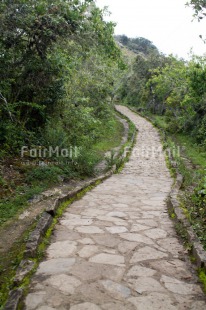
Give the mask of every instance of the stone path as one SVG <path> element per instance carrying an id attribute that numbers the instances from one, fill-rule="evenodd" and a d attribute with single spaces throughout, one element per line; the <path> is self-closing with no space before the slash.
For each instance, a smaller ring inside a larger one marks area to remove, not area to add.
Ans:
<path id="1" fill-rule="evenodd" d="M 185 261 L 184 249 L 179 242 L 168 215 L 165 201 L 170 190 L 173 182 L 166 166 L 158 133 L 149 122 L 133 113 L 126 108 L 118 106 L 118 109 L 132 120 L 139 130 L 137 142 L 130 160 L 120 174 L 112 176 L 83 197 L 80 201 L 74 202 L 65 213 L 54 231 L 51 244 L 47 249 L 46 258 L 40 265 L 32 281 L 29 293 L 25 300 L 25 310 L 51 310 L 55 309 L 64 310 L 166 310 L 180 310 L 184 309 L 201 310 L 206 309 L 205 297 L 192 270 L 189 262 Z"/>

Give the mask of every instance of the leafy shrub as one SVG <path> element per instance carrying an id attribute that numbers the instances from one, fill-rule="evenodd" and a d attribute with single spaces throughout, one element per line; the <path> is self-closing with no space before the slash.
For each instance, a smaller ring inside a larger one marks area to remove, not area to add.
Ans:
<path id="1" fill-rule="evenodd" d="M 206 174 L 201 180 L 197 187 L 196 187 L 194 192 L 191 196 L 191 203 L 189 208 L 189 212 L 193 227 L 203 244 L 205 249 L 206 249 Z"/>
<path id="2" fill-rule="evenodd" d="M 28 172 L 26 177 L 26 181 L 30 183 L 43 182 L 43 181 L 46 182 L 46 181 L 51 184 L 57 182 L 58 180 L 58 176 L 63 174 L 63 172 L 61 168 L 57 166 L 44 166 L 42 167 L 37 167 L 29 172 Z"/>

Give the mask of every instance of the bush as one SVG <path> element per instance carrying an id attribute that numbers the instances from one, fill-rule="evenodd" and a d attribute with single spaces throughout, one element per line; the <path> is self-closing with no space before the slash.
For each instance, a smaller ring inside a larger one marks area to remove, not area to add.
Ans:
<path id="1" fill-rule="evenodd" d="M 56 166 L 45 166 L 43 167 L 37 167 L 29 172 L 28 172 L 26 177 L 26 181 L 31 184 L 32 183 L 45 182 L 43 183 L 47 182 L 51 184 L 57 182 L 58 182 L 59 178 L 57 178 L 61 175 L 63 175 L 63 171 L 60 167 Z"/>

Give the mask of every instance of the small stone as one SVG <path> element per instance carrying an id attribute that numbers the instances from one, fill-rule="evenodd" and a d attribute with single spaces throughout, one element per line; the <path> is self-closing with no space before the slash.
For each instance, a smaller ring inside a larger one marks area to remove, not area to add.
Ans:
<path id="1" fill-rule="evenodd" d="M 181 281 L 181 279 L 191 277 L 191 274 L 188 269 L 186 264 L 182 261 L 177 259 L 173 260 L 165 260 L 150 262 L 148 266 L 160 272 L 165 275 L 167 275 L 173 277 L 174 273 Z"/>
<path id="2" fill-rule="evenodd" d="M 152 227 L 157 227 L 158 225 L 158 223 L 153 220 L 148 219 L 145 219 L 141 220 L 137 220 L 137 224 L 138 223 L 142 225 L 146 225 Z"/>
<path id="3" fill-rule="evenodd" d="M 41 292 L 32 293 L 27 296 L 25 301 L 26 309 L 28 310 L 32 310 L 34 309 L 46 300 L 46 292 L 42 291 L 39 291 Z"/>
<path id="4" fill-rule="evenodd" d="M 118 250 L 123 254 L 130 252 L 136 248 L 138 244 L 138 243 L 126 241 L 121 242 L 118 246 Z"/>
<path id="5" fill-rule="evenodd" d="M 202 292 L 199 286 L 194 284 L 189 284 L 171 277 L 165 276 L 163 275 L 161 278 L 161 282 L 164 283 L 165 287 L 170 291 L 176 294 L 186 295 L 193 294 L 198 294 Z"/>
<path id="6" fill-rule="evenodd" d="M 107 309 L 116 310 L 134 310 L 134 306 L 130 303 L 125 303 L 125 302 L 123 303 L 120 301 L 121 302 L 115 301 L 112 303 L 107 303 L 103 305 L 101 303 L 101 306 L 102 310 L 109 310 Z"/>
<path id="7" fill-rule="evenodd" d="M 105 216 L 114 217 L 123 218 L 123 219 L 127 218 L 127 215 L 125 213 L 121 212 L 111 212 L 109 213 Z"/>
<path id="8" fill-rule="evenodd" d="M 19 218 L 17 219 L 22 220 L 26 218 L 29 217 L 30 213 L 31 212 L 25 211 L 19 216 Z"/>
<path id="9" fill-rule="evenodd" d="M 86 238 L 78 240 L 79 243 L 86 245 L 93 245 L 94 243 L 95 242 L 91 239 L 89 238 Z"/>
<path id="10" fill-rule="evenodd" d="M 60 290 L 63 294 L 68 295 L 73 294 L 76 288 L 81 285 L 81 282 L 77 279 L 74 277 L 63 274 L 59 275 L 53 276 L 46 280 L 45 283 L 50 285 Z"/>
<path id="11" fill-rule="evenodd" d="M 133 266 L 129 271 L 127 274 L 128 277 L 152 277 L 156 272 L 155 270 L 148 268 L 144 267 L 137 265 L 139 266 Z"/>
<path id="12" fill-rule="evenodd" d="M 123 256 L 107 254 L 103 253 L 99 254 L 89 259 L 90 262 L 103 264 L 116 265 L 120 265 L 124 264 L 124 258 Z"/>
<path id="13" fill-rule="evenodd" d="M 32 270 L 34 268 L 35 262 L 30 260 L 22 260 L 22 261 L 19 266 L 16 272 L 16 275 L 14 279 L 15 284 L 17 284 L 21 283 L 21 282 L 27 274 L 29 274 Z"/>
<path id="14" fill-rule="evenodd" d="M 44 285 L 40 284 L 42 283 L 38 283 L 34 286 L 34 290 L 37 291 L 44 290 Z"/>
<path id="15" fill-rule="evenodd" d="M 56 309 L 48 306 L 42 306 L 37 309 L 39 310 L 54 310 Z"/>
<path id="16" fill-rule="evenodd" d="M 61 224 L 69 227 L 72 226 L 90 226 L 93 222 L 93 220 L 91 219 L 83 219 L 79 218 L 77 219 L 65 220 L 61 220 L 60 222 Z"/>
<path id="17" fill-rule="evenodd" d="M 132 226 L 131 231 L 132 232 L 138 232 L 143 230 L 147 230 L 151 228 L 149 227 L 144 225 L 138 224 L 136 224 Z"/>
<path id="18" fill-rule="evenodd" d="M 98 220 L 103 221 L 117 223 L 116 225 L 124 226 L 126 225 L 127 227 L 127 223 L 126 221 L 119 218 L 117 218 L 110 216 L 101 216 L 97 217 Z"/>
<path id="19" fill-rule="evenodd" d="M 131 293 L 131 290 L 125 286 L 121 284 L 116 283 L 110 280 L 103 280 L 105 281 L 101 281 L 101 283 L 104 287 L 111 295 L 113 297 L 116 299 L 124 299 L 129 297 Z"/>
<path id="20" fill-rule="evenodd" d="M 129 299 L 128 301 L 129 301 L 134 305 L 136 306 L 136 309 L 141 310 L 177 310 L 177 308 L 173 303 L 171 299 L 167 295 L 154 292 L 156 293 L 151 293 L 148 295 L 135 298 L 135 297 Z"/>
<path id="21" fill-rule="evenodd" d="M 103 277 L 110 279 L 114 281 L 119 281 L 121 280 L 125 270 L 122 268 L 114 266 L 101 264 L 93 263 L 85 261 L 78 264 L 75 264 L 70 272 L 73 275 L 79 278 L 84 281 L 91 281 L 95 282 L 97 280 L 102 278 Z"/>
<path id="22" fill-rule="evenodd" d="M 99 235 L 94 235 L 94 237 L 93 237 L 96 243 L 103 246 L 112 248 L 112 249 L 116 247 L 118 245 L 119 241 L 119 239 L 114 235 L 112 235 L 108 233 L 109 234 Z"/>
<path id="23" fill-rule="evenodd" d="M 145 235 L 150 238 L 155 239 L 166 238 L 167 236 L 167 232 L 161 229 L 155 228 L 157 229 L 151 229 L 144 232 Z"/>
<path id="24" fill-rule="evenodd" d="M 11 291 L 9 295 L 9 297 L 5 306 L 3 309 L 6 310 L 14 310 L 18 309 L 19 303 L 21 299 L 23 296 L 23 290 L 21 289 L 16 289 L 12 291 Z"/>
<path id="25" fill-rule="evenodd" d="M 96 246 L 90 245 L 86 245 L 88 246 L 84 246 L 83 249 L 81 249 L 78 253 L 80 257 L 84 258 L 88 258 L 90 257 L 99 251 L 98 247 Z"/>
<path id="26" fill-rule="evenodd" d="M 61 258 L 57 259 L 54 259 L 48 260 L 44 262 L 40 263 L 39 267 L 37 271 L 37 275 L 44 274 L 49 275 L 65 273 L 69 272 L 75 262 L 75 258 Z"/>
<path id="27" fill-rule="evenodd" d="M 129 282 L 130 283 L 132 284 L 133 289 L 137 291 L 137 293 L 141 294 L 145 292 L 164 292 L 165 290 L 161 285 L 159 282 L 154 279 L 150 277 L 140 277 L 137 279 L 130 279 Z"/>
<path id="28" fill-rule="evenodd" d="M 80 239 L 80 234 L 76 232 L 69 230 L 67 227 L 63 226 L 58 226 L 56 230 L 55 230 L 53 234 L 54 236 L 54 240 L 57 241 L 75 241 L 79 239 Z"/>
<path id="29" fill-rule="evenodd" d="M 161 240 L 158 240 L 157 243 L 163 248 L 169 252 L 174 255 L 179 255 L 179 253 L 184 251 L 184 248 L 183 247 L 179 242 L 177 238 L 167 238 L 164 240 L 165 239 Z"/>
<path id="30" fill-rule="evenodd" d="M 121 226 L 114 226 L 110 227 L 106 227 L 106 230 L 110 232 L 112 234 L 116 234 L 126 232 L 128 231 L 125 227 Z"/>
<path id="31" fill-rule="evenodd" d="M 156 250 L 150 247 L 147 246 L 140 249 L 135 253 L 134 254 L 130 261 L 131 264 L 136 263 L 142 261 L 151 260 L 160 259 L 168 256 L 167 254 Z"/>
<path id="32" fill-rule="evenodd" d="M 77 247 L 76 246 L 76 242 L 70 241 L 60 241 L 53 243 L 49 246 L 47 250 L 47 254 L 49 259 L 56 258 L 65 258 L 70 256 L 75 252 Z"/>
<path id="33" fill-rule="evenodd" d="M 85 303 L 84 303 L 76 305 L 70 307 L 70 310 L 101 310 L 101 308 L 96 305 L 92 303 L 87 302 Z"/>
<path id="34" fill-rule="evenodd" d="M 154 243 L 151 239 L 140 234 L 130 233 L 122 233 L 124 234 L 120 234 L 120 237 L 126 240 L 130 241 L 139 242 L 137 243 L 142 243 L 150 245 L 154 244 Z"/>
<path id="35" fill-rule="evenodd" d="M 101 234 L 105 232 L 98 227 L 94 226 L 83 226 L 81 227 L 77 227 L 76 229 L 79 233 L 90 234 Z"/>
<path id="36" fill-rule="evenodd" d="M 104 253 L 112 254 L 116 254 L 116 250 L 114 249 L 106 249 L 105 248 Z"/>
<path id="37" fill-rule="evenodd" d="M 196 301 L 192 303 L 190 310 L 205 310 L 206 308 L 206 302 L 204 301 Z"/>

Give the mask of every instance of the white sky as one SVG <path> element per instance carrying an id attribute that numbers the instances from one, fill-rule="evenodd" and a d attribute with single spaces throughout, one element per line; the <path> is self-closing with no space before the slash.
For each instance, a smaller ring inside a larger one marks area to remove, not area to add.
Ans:
<path id="1" fill-rule="evenodd" d="M 191 48 L 193 48 L 193 52 L 198 55 L 203 55 L 206 51 L 206 45 L 199 37 L 200 34 L 206 37 L 206 18 L 200 22 L 196 20 L 192 21 L 194 12 L 191 8 L 185 7 L 186 0 L 107 0 L 96 0 L 97 6 L 101 8 L 108 5 L 110 13 L 112 13 L 110 17 L 106 17 L 106 20 L 114 21 L 117 25 L 115 29 L 115 34 L 124 34 L 130 37 L 143 37 L 153 42 L 159 50 L 165 54 L 174 54 L 187 59 Z"/>

